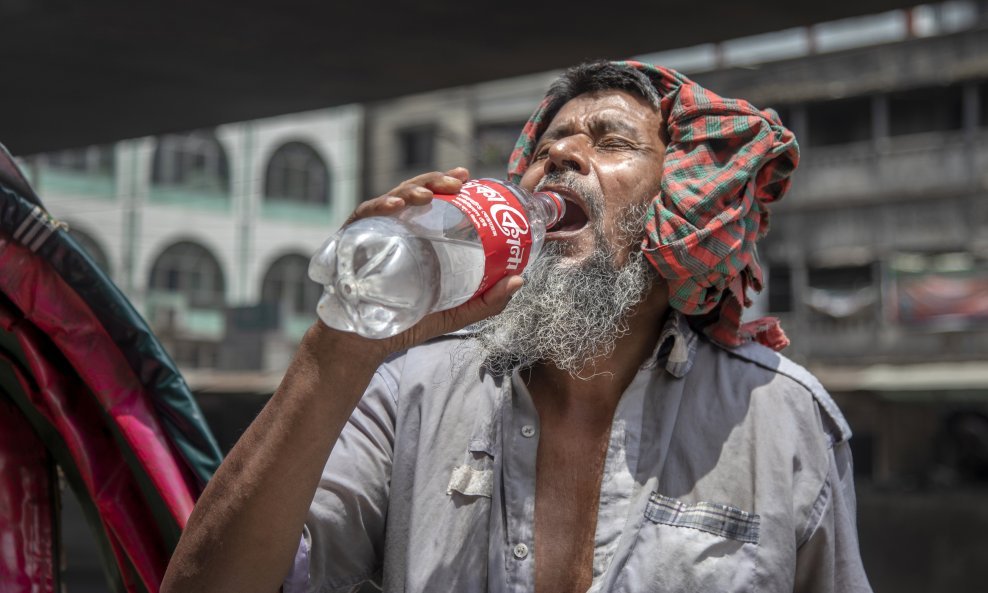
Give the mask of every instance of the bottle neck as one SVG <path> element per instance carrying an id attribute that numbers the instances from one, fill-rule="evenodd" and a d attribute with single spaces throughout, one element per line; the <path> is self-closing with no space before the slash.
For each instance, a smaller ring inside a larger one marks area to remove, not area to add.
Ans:
<path id="1" fill-rule="evenodd" d="M 538 210 L 537 214 L 545 224 L 545 228 L 548 229 L 555 225 L 565 214 L 566 209 L 566 205 L 565 201 L 561 195 L 555 192 L 533 192 L 533 207 Z"/>
<path id="2" fill-rule="evenodd" d="M 528 211 L 529 218 L 536 218 L 544 223 L 544 229 L 550 228 L 564 217 L 566 210 L 566 202 L 560 194 L 550 191 L 530 192 L 514 183 L 490 178 L 479 179 L 478 183 L 490 182 L 505 187 L 515 195 L 525 206 Z"/>

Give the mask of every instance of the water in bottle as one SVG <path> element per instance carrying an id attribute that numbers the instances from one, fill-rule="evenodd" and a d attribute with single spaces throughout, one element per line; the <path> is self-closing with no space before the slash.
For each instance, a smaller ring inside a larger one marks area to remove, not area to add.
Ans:
<path id="1" fill-rule="evenodd" d="M 373 338 L 388 338 L 410 327 L 430 312 L 452 308 L 483 292 L 507 274 L 518 274 L 539 254 L 546 230 L 563 217 L 566 202 L 555 192 L 530 193 L 514 184 L 491 179 L 466 181 L 458 195 L 436 195 L 430 204 L 407 207 L 395 215 L 364 218 L 343 228 L 323 245 L 310 262 L 309 277 L 326 287 L 317 307 L 317 314 L 328 326 Z"/>

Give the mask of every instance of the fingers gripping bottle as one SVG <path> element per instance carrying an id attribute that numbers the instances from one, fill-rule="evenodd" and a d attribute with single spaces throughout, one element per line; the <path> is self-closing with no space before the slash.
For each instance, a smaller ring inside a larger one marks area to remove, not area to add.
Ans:
<path id="1" fill-rule="evenodd" d="M 408 207 L 395 215 L 364 218 L 343 228 L 326 242 L 312 258 L 309 267 L 309 277 L 326 287 L 317 305 L 317 314 L 328 326 L 377 339 L 393 336 L 412 326 L 429 313 L 454 307 L 485 291 L 506 275 L 519 273 L 540 253 L 546 230 L 561 219 L 565 211 L 564 198 L 553 192 L 531 193 L 511 183 L 490 179 L 466 181 L 458 195 L 438 195 L 427 205 Z"/>

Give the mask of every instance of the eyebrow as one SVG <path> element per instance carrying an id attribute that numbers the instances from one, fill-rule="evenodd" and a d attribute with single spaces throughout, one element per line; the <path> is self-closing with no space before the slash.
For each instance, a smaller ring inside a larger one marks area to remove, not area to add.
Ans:
<path id="1" fill-rule="evenodd" d="M 618 133 L 638 140 L 641 131 L 636 127 L 621 119 L 610 117 L 595 117 L 590 123 L 590 128 L 592 133 L 600 135 L 611 133 Z M 539 139 L 539 144 L 548 141 L 554 141 L 571 134 L 572 127 L 568 125 L 564 125 L 551 130 L 546 131 Z"/>
<path id="2" fill-rule="evenodd" d="M 623 134 L 632 138 L 638 138 L 641 132 L 639 128 L 630 124 L 626 121 L 622 119 L 607 118 L 605 119 L 596 119 L 591 121 L 591 130 L 598 134 L 615 133 Z"/>

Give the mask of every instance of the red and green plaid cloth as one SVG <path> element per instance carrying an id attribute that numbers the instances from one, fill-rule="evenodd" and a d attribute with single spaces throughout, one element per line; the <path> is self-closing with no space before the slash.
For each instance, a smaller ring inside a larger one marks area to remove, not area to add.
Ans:
<path id="1" fill-rule="evenodd" d="M 768 232 L 769 204 L 784 196 L 800 157 L 793 133 L 783 126 L 774 110 L 759 110 L 746 101 L 720 97 L 673 70 L 633 61 L 623 61 L 614 64 L 637 69 L 648 75 L 661 97 L 661 111 L 669 137 L 660 192 L 653 200 L 647 219 L 642 251 L 669 285 L 670 306 L 688 315 L 714 319 L 702 329 L 713 341 L 732 347 L 754 340 L 779 351 L 790 343 L 776 318 L 764 318 L 748 323 L 741 323 L 743 309 L 751 304 L 748 290 L 762 290 L 762 273 L 756 251 L 756 241 Z M 536 141 L 549 123 L 544 117 L 560 99 L 547 95 L 525 126 L 509 162 L 508 179 L 517 182 L 529 165 Z"/>

